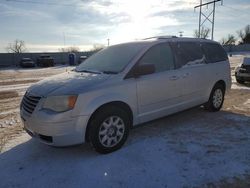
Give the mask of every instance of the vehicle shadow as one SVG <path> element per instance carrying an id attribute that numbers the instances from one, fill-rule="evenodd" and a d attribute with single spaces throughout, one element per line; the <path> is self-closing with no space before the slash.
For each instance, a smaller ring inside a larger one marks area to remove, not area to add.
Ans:
<path id="1" fill-rule="evenodd" d="M 130 137 L 135 137 L 137 141 L 141 141 L 138 137 L 146 137 L 151 136 L 149 137 L 166 136 L 171 136 L 171 134 L 178 135 L 178 132 L 186 131 L 188 137 L 188 131 L 192 132 L 196 132 L 198 136 L 201 132 L 205 132 L 208 134 L 205 136 L 210 136 L 216 134 L 215 130 L 225 130 L 226 135 L 226 129 L 234 129 L 232 128 L 240 129 L 241 127 L 248 128 L 247 126 L 250 124 L 250 117 L 243 114 L 235 113 L 223 110 L 216 112 L 209 112 L 205 110 L 201 107 L 194 107 L 196 108 L 189 109 L 178 113 L 149 122 L 139 125 L 131 131 Z M 131 142 L 133 142 L 133 138 L 131 138 Z"/>

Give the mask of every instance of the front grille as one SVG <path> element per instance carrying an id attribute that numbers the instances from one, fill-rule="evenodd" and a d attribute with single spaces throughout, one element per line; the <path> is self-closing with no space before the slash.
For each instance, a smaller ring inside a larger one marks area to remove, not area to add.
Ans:
<path id="1" fill-rule="evenodd" d="M 38 103 L 41 98 L 42 97 L 34 96 L 30 95 L 26 93 L 23 98 L 23 99 L 21 103 L 21 108 L 25 111 L 30 115 L 32 114 Z"/>

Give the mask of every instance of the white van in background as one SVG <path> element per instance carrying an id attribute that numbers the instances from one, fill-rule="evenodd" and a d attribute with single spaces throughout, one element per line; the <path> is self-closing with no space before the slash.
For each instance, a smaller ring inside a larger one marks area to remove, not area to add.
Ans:
<path id="1" fill-rule="evenodd" d="M 225 93 L 231 86 L 230 68 L 228 58 L 226 53 L 220 44 L 209 40 L 190 38 L 164 37 L 158 37 L 150 39 L 111 46 L 100 51 L 87 59 L 72 71 L 48 78 L 35 84 L 28 89 L 21 103 L 21 115 L 25 130 L 32 136 L 49 145 L 59 146 L 72 145 L 90 141 L 97 152 L 108 153 L 119 149 L 126 141 L 130 128 L 136 125 L 196 106 L 202 105 L 210 111 L 218 111 L 222 107 Z"/>

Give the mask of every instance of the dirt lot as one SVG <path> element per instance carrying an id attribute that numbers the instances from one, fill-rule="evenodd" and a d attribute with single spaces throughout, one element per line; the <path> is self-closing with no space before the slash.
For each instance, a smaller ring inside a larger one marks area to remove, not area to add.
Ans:
<path id="1" fill-rule="evenodd" d="M 51 68 L 32 68 L 22 69 L 14 67 L 7 68 L 0 70 L 0 151 L 6 141 L 14 137 L 21 132 L 22 132 L 22 128 L 20 119 L 19 114 L 19 107 L 21 99 L 27 88 L 32 84 L 47 77 L 64 72 L 68 70 L 73 69 L 73 67 L 63 66 L 59 66 Z"/>
<path id="2" fill-rule="evenodd" d="M 0 165 L 0 169 L 8 168 L 7 172 L 0 171 L 4 187 L 41 187 L 46 183 L 52 187 L 68 186 L 79 187 L 85 185 L 89 187 L 139 187 L 184 187 L 250 187 L 250 104 L 250 84 L 240 85 L 235 82 L 234 73 L 235 67 L 242 61 L 243 55 L 235 55 L 230 59 L 232 72 L 232 90 L 226 95 L 223 109 L 216 113 L 209 113 L 200 108 L 196 108 L 148 123 L 132 130 L 128 141 L 123 149 L 109 155 L 99 156 L 87 145 L 58 149 L 48 147 L 33 141 L 27 134 L 22 132 L 19 115 L 19 104 L 22 96 L 29 85 L 48 76 L 66 71 L 69 67 L 58 67 L 32 70 L 8 69 L 0 70 L 0 136 L 2 153 L 0 157 L 4 162 Z M 25 174 L 13 180 L 11 175 L 21 173 Z M 42 173 L 42 177 L 37 177 L 33 172 Z M 51 164 L 52 158 L 59 162 Z M 51 165 L 50 170 L 46 169 L 47 164 Z M 21 152 L 18 160 L 14 157 Z M 58 172 L 65 171 L 65 174 L 55 174 Z"/>

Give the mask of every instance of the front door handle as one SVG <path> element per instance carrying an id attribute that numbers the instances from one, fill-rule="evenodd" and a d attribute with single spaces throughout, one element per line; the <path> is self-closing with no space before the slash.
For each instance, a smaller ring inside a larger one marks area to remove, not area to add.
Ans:
<path id="1" fill-rule="evenodd" d="M 185 78 L 190 75 L 188 74 L 190 73 L 186 73 L 181 77 Z"/>
<path id="2" fill-rule="evenodd" d="M 180 78 L 177 76 L 172 76 L 171 75 L 170 80 L 176 80 Z"/>

